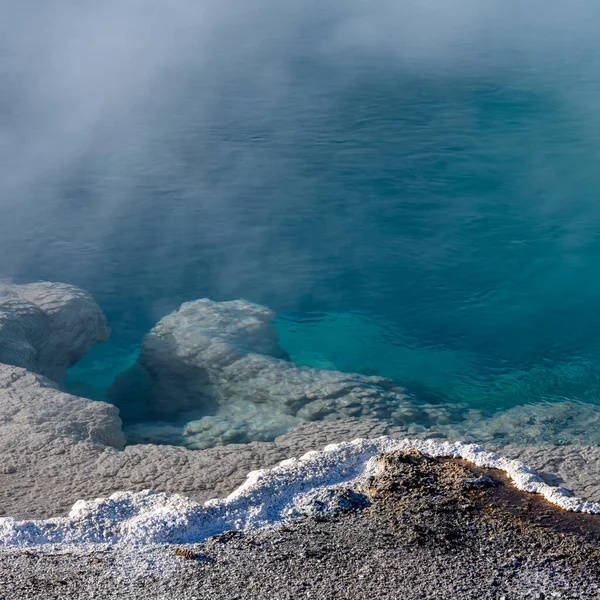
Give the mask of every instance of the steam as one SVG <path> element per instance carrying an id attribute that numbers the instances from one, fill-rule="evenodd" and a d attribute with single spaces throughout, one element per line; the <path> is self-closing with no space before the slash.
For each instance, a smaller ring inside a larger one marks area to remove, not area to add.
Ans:
<path id="1" fill-rule="evenodd" d="M 557 59 L 575 64 L 594 44 L 600 8 L 596 2 L 464 0 L 109 0 L 3 1 L 0 10 L 0 274 L 18 279 L 49 278 L 83 285 L 102 298 L 127 297 L 136 311 L 151 298 L 146 317 L 149 323 L 192 295 L 221 299 L 241 296 L 291 307 L 324 281 L 334 282 L 340 274 L 320 257 L 336 246 L 361 273 L 370 268 L 370 258 L 364 247 L 370 233 L 363 202 L 344 203 L 343 198 L 325 207 L 313 184 L 315 176 L 327 189 L 327 169 L 346 155 L 319 154 L 320 136 L 340 106 L 340 91 L 355 89 L 361 80 L 375 76 L 390 80 L 418 76 L 465 79 L 494 70 L 521 68 Z M 317 150 L 309 165 L 297 157 L 296 148 Z M 306 237 L 289 234 L 300 220 L 308 224 Z M 439 111 L 438 124 L 444 130 L 456 116 Z M 377 206 L 384 215 L 390 206 Z M 547 66 L 549 81 L 555 71 Z"/>

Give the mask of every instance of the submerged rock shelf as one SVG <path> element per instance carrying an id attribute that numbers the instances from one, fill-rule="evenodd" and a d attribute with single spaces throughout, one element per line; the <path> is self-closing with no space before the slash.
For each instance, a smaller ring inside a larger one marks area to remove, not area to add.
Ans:
<path id="1" fill-rule="evenodd" d="M 127 421 L 125 433 L 130 443 L 155 443 L 181 445 L 193 449 L 203 449 L 222 444 L 272 440 L 300 423 L 351 418 L 376 419 L 394 427 L 406 437 L 436 438 L 501 444 L 520 443 L 600 444 L 600 407 L 569 401 L 522 406 L 491 414 L 460 403 L 429 403 L 408 393 L 394 382 L 381 377 L 299 366 L 290 361 L 278 343 L 278 335 L 272 323 L 276 315 L 266 307 L 244 301 L 218 302 L 204 299 L 183 304 L 180 309 L 164 317 L 144 339 L 139 361 L 116 381 L 108 395 L 125 410 L 130 410 L 131 398 L 138 398 L 136 419 Z"/>

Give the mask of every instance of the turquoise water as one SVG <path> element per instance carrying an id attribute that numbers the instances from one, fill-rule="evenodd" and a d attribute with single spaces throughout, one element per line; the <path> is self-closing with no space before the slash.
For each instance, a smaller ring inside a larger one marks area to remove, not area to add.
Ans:
<path id="1" fill-rule="evenodd" d="M 502 81 L 410 79 L 406 81 L 368 79 L 335 99 L 340 103 L 332 115 L 300 115 L 305 133 L 282 153 L 294 156 L 293 172 L 273 173 L 256 199 L 262 221 L 256 240 L 240 239 L 222 252 L 242 252 L 246 243 L 254 263 L 225 261 L 224 268 L 243 271 L 241 278 L 220 279 L 216 266 L 221 258 L 217 249 L 190 248 L 190 240 L 164 241 L 166 253 L 183 243 L 190 279 L 173 284 L 170 268 L 163 272 L 137 271 L 134 264 L 114 264 L 114 275 L 131 272 L 133 285 L 149 286 L 133 303 L 143 313 L 156 302 L 166 305 L 156 318 L 182 301 L 201 296 L 228 299 L 240 296 L 268 304 L 284 314 L 277 324 L 283 346 L 298 363 L 388 376 L 423 395 L 474 404 L 507 407 L 522 403 L 567 398 L 598 402 L 600 314 L 595 306 L 600 290 L 595 276 L 600 257 L 600 170 L 600 132 L 551 84 L 504 74 Z M 84 378 L 98 388 L 104 388 L 115 372 L 111 349 Z M 115 342 L 125 338 L 118 326 L 134 308 L 114 294 L 103 306 L 115 322 Z M 256 206 L 242 205 L 236 217 L 244 222 L 256 218 Z M 140 336 L 153 322 L 136 315 L 139 324 L 131 337 Z M 159 266 L 181 269 L 176 257 Z M 127 356 L 135 350 L 117 348 Z M 97 291 L 101 303 L 106 291 Z M 215 280 L 204 275 L 216 271 Z"/>
<path id="2" fill-rule="evenodd" d="M 161 62 L 143 81 L 143 94 L 131 93 L 128 77 L 118 83 L 127 94 L 105 97 L 101 109 L 82 91 L 80 101 L 91 109 L 69 129 L 67 109 L 51 128 L 42 128 L 51 149 L 40 154 L 45 168 L 36 168 L 25 143 L 1 146 L 12 172 L 5 172 L 0 237 L 0 274 L 20 281 L 46 279 L 70 282 L 90 290 L 110 319 L 114 335 L 71 371 L 66 389 L 100 400 L 116 376 L 134 362 L 139 342 L 152 325 L 182 302 L 201 297 L 224 300 L 242 297 L 276 309 L 282 345 L 299 364 L 389 376 L 427 402 L 456 402 L 500 411 L 521 404 L 570 400 L 600 405 L 600 277 L 600 75 L 595 28 L 597 9 L 584 2 L 567 10 L 552 2 L 527 10 L 514 3 L 487 6 L 490 18 L 466 23 L 441 10 L 426 16 L 435 26 L 426 36 L 396 35 L 390 5 L 379 1 L 369 9 L 352 3 L 360 18 L 349 17 L 337 1 L 324 13 L 311 4 L 296 13 L 287 2 L 259 27 L 234 29 L 241 42 L 224 52 L 198 54 L 190 36 L 185 57 Z M 6 140 L 38 141 L 41 110 L 23 102 L 17 85 L 0 107 Z M 66 72 L 83 91 L 82 77 L 98 98 L 93 78 Z M 166 43 L 169 24 L 156 25 L 155 44 Z M 25 184 L 13 174 L 18 166 L 34 169 Z M 47 112 L 65 98 L 50 87 Z M 371 39 L 364 11 L 380 18 Z M 126 74 L 142 59 L 132 53 L 123 59 Z M 61 158 L 48 163 L 47 154 Z"/>

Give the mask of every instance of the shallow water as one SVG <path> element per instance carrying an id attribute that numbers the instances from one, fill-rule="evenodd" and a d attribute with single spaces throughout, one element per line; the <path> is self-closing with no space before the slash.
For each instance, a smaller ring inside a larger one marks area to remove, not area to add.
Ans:
<path id="1" fill-rule="evenodd" d="M 97 399 L 134 360 L 140 340 L 153 324 L 182 302 L 201 297 L 224 300 L 242 297 L 277 310 L 281 344 L 298 364 L 389 376 L 425 402 L 455 402 L 496 412 L 520 405 L 570 400 L 600 405 L 600 327 L 598 267 L 600 263 L 600 131 L 598 45 L 590 28 L 597 10 L 583 2 L 568 16 L 548 10 L 530 22 L 518 7 L 488 23 L 452 24 L 448 44 L 423 50 L 419 44 L 338 42 L 344 19 L 334 9 L 318 17 L 280 12 L 260 32 L 265 42 L 196 58 L 195 37 L 187 38 L 185 59 L 162 62 L 133 95 L 129 88 L 98 106 L 89 101 L 99 91 L 77 69 L 63 76 L 81 92 L 81 103 L 91 111 L 75 121 L 54 112 L 68 86 L 48 88 L 49 127 L 39 106 L 20 103 L 25 87 L 13 86 L 0 107 L 5 165 L 0 236 L 0 274 L 21 281 L 40 279 L 67 281 L 90 290 L 114 327 L 112 339 L 71 370 L 66 389 Z M 142 59 L 126 55 L 125 73 Z M 241 40 L 256 41 L 244 28 Z M 40 150 L 40 130 L 48 139 Z"/>

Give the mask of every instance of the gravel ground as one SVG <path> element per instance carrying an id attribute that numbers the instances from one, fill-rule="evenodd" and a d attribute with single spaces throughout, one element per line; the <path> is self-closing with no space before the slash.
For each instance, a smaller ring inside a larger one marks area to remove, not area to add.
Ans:
<path id="1" fill-rule="evenodd" d="M 333 517 L 309 517 L 268 530 L 226 533 L 199 544 L 182 547 L 93 549 L 44 551 L 37 549 L 0 552 L 0 596 L 3 600 L 42 599 L 229 599 L 329 598 L 333 599 L 414 598 L 483 598 L 513 600 L 519 598 L 600 598 L 600 517 L 563 512 L 535 496 L 515 491 L 499 472 L 477 469 L 461 461 L 429 459 L 411 451 L 382 457 L 384 471 L 360 490 L 371 504 Z"/>

